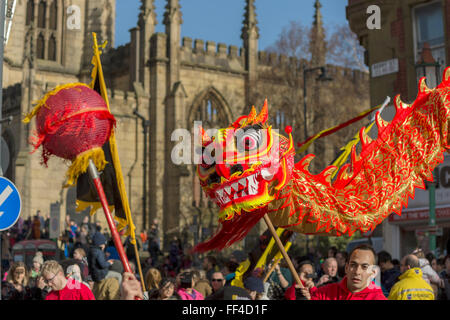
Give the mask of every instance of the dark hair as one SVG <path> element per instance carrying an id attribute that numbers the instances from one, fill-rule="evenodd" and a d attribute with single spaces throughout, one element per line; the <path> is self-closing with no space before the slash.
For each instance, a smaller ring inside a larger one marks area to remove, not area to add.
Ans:
<path id="1" fill-rule="evenodd" d="M 400 265 L 400 261 L 398 259 L 394 259 L 393 258 L 392 263 L 394 266 L 399 266 Z"/>
<path id="2" fill-rule="evenodd" d="M 425 256 L 428 261 L 429 261 L 430 265 L 431 265 L 433 260 L 436 259 L 433 253 L 431 252 L 430 252 L 425 255 L 427 256 Z"/>
<path id="3" fill-rule="evenodd" d="M 382 263 L 392 262 L 392 256 L 386 251 L 380 251 L 378 254 L 378 266 L 381 262 Z"/>
<path id="4" fill-rule="evenodd" d="M 450 254 L 448 254 L 444 257 L 443 262 L 444 266 L 446 261 L 448 259 L 450 259 Z"/>
<path id="5" fill-rule="evenodd" d="M 176 282 L 174 278 L 170 277 L 166 277 L 162 279 L 159 285 L 160 290 L 162 288 L 163 288 L 169 283 L 174 284 L 172 285 L 176 286 Z"/>
<path id="6" fill-rule="evenodd" d="M 344 258 L 346 262 L 348 261 L 348 257 L 349 257 L 348 253 L 345 251 L 340 251 L 335 255 L 340 254 L 344 257 Z"/>
<path id="7" fill-rule="evenodd" d="M 335 257 L 337 252 L 338 252 L 338 250 L 336 246 L 333 246 L 329 248 L 328 251 L 330 251 L 330 249 L 333 253 L 333 257 Z"/>
<path id="8" fill-rule="evenodd" d="M 192 284 L 188 283 L 182 283 L 184 282 L 180 283 L 179 288 L 188 289 L 188 288 L 192 288 Z"/>
<path id="9" fill-rule="evenodd" d="M 232 261 L 228 261 L 226 264 L 226 266 L 231 273 L 235 272 L 238 267 L 239 267 L 239 263 Z"/>
<path id="10" fill-rule="evenodd" d="M 297 272 L 300 272 L 301 268 L 305 265 L 311 265 L 314 271 L 314 265 L 312 261 L 308 260 L 304 260 L 302 261 L 298 264 Z"/>
<path id="11" fill-rule="evenodd" d="M 361 244 L 351 250 L 350 252 L 347 260 L 349 261 L 352 255 L 356 250 L 360 250 L 371 251 L 373 255 L 374 264 L 377 255 L 375 251 L 371 245 L 367 244 Z"/>
<path id="12" fill-rule="evenodd" d="M 304 255 L 305 256 L 298 256 L 294 258 L 298 265 L 302 262 L 308 260 L 309 260 L 308 256 Z"/>
<path id="13" fill-rule="evenodd" d="M 212 256 L 213 255 L 209 255 L 206 257 L 208 261 L 209 262 L 215 267 L 217 265 L 217 261 L 216 257 Z"/>

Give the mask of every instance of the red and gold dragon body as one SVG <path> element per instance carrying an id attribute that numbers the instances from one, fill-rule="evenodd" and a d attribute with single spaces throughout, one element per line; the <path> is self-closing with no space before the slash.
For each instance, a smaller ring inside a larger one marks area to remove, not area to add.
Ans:
<path id="1" fill-rule="evenodd" d="M 351 235 L 356 231 L 366 232 L 372 230 L 393 212 L 400 215 L 403 206 L 407 206 L 409 197 L 414 198 L 415 187 L 424 188 L 424 179 L 432 180 L 432 171 L 443 159 L 443 154 L 449 147 L 450 91 L 450 68 L 446 68 L 441 84 L 434 89 L 427 88 L 424 77 L 420 80 L 418 97 L 411 105 L 403 103 L 398 95 L 395 100 L 396 115 L 391 122 L 386 122 L 377 114 L 378 137 L 373 141 L 365 134 L 363 127 L 360 132 L 361 151 L 358 155 L 353 148 L 351 162 L 339 169 L 336 179 L 332 180 L 331 175 L 338 168 L 330 166 L 317 175 L 310 174 L 308 166 L 314 155 L 310 154 L 294 164 L 294 149 L 290 129 L 286 130 L 290 138 L 279 134 L 269 126 L 267 100 L 259 115 L 253 107 L 248 116 L 242 116 L 228 128 L 221 129 L 210 139 L 202 129 L 203 162 L 198 166 L 197 171 L 203 190 L 220 208 L 220 228 L 212 238 L 196 246 L 195 251 L 220 250 L 244 238 L 253 226 L 267 213 L 274 225 L 305 234 L 319 234 L 336 236 Z"/>

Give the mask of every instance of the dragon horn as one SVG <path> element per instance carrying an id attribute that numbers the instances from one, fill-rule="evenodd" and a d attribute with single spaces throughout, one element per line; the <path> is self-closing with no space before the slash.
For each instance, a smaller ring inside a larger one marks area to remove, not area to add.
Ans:
<path id="1" fill-rule="evenodd" d="M 426 78 L 424 77 L 422 77 L 419 81 L 419 92 L 422 93 L 426 93 L 430 91 L 430 90 L 427 86 L 426 82 Z"/>
<path id="2" fill-rule="evenodd" d="M 247 115 L 247 120 L 245 121 L 244 126 L 247 125 L 254 123 L 255 119 L 257 115 L 256 110 L 254 106 L 252 106 L 251 110 L 248 116 Z"/>
<path id="3" fill-rule="evenodd" d="M 253 122 L 253 124 L 260 123 L 262 124 L 266 122 L 268 118 L 268 106 L 267 99 L 265 99 L 264 102 L 264 104 L 262 108 L 260 113 Z"/>
<path id="4" fill-rule="evenodd" d="M 199 129 L 200 133 L 202 137 L 202 146 L 206 146 L 208 143 L 212 141 L 210 137 L 208 136 L 206 132 L 200 124 Z"/>
<path id="5" fill-rule="evenodd" d="M 444 81 L 450 81 L 450 67 L 447 67 L 444 71 L 444 78 L 443 76 Z"/>

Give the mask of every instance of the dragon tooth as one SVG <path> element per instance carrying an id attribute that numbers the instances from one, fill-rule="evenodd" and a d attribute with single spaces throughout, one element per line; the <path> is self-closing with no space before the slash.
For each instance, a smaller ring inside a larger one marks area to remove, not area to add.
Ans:
<path id="1" fill-rule="evenodd" d="M 244 192 L 246 191 L 244 190 L 241 195 L 241 197 L 245 197 L 248 195 Z"/>
<path id="2" fill-rule="evenodd" d="M 244 187 L 246 187 L 247 183 L 247 179 L 245 178 L 243 178 L 239 180 L 238 183 Z"/>
<path id="3" fill-rule="evenodd" d="M 256 180 L 256 176 L 254 175 L 250 175 L 252 176 L 247 177 L 249 183 L 248 186 L 248 191 L 249 195 L 253 195 L 257 194 L 258 190 L 258 184 Z"/>
<path id="4" fill-rule="evenodd" d="M 223 203 L 225 204 L 231 201 L 230 200 L 229 198 L 225 196 L 224 199 Z"/>
<path id="5" fill-rule="evenodd" d="M 234 194 L 234 199 L 238 199 L 239 198 L 237 193 Z"/>
<path id="6" fill-rule="evenodd" d="M 239 187 L 238 188 L 239 183 L 237 182 L 236 182 L 231 185 L 234 190 L 237 191 L 238 191 Z"/>
<path id="7" fill-rule="evenodd" d="M 221 189 L 216 191 L 217 195 L 221 198 L 223 197 L 223 191 L 225 190 Z"/>
<path id="8" fill-rule="evenodd" d="M 225 192 L 229 195 L 231 194 L 231 186 L 225 186 L 224 188 Z"/>

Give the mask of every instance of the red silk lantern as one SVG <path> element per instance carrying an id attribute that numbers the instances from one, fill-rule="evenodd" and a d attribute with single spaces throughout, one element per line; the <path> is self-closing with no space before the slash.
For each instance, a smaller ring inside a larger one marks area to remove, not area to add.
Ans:
<path id="1" fill-rule="evenodd" d="M 103 170 L 106 163 L 102 147 L 109 139 L 112 128 L 115 124 L 115 118 L 110 112 L 103 98 L 95 91 L 82 83 L 73 83 L 60 86 L 47 93 L 29 115 L 23 121 L 28 122 L 36 115 L 36 136 L 30 139 L 36 150 L 42 144 L 42 161 L 46 166 L 50 156 L 54 155 L 73 162 L 67 173 L 68 180 L 67 184 L 72 185 L 80 174 L 87 170 L 89 159 L 92 159 L 99 170 Z"/>

